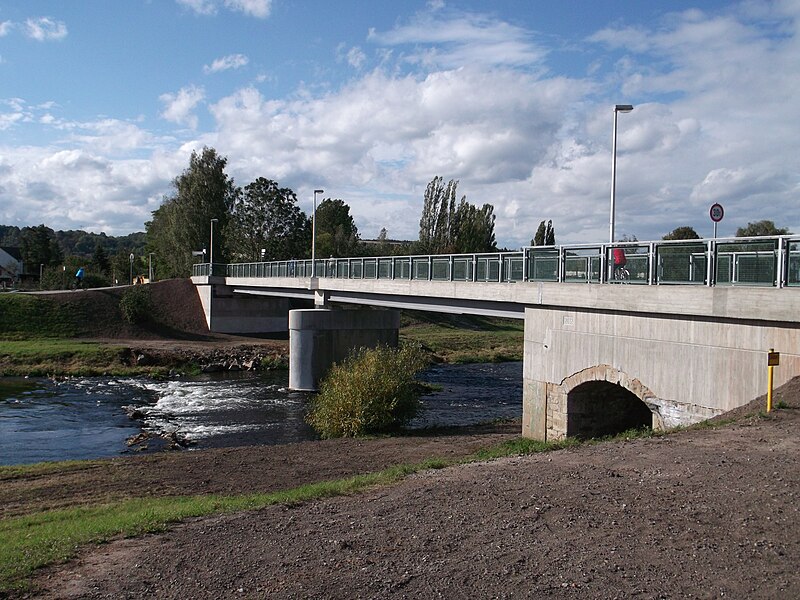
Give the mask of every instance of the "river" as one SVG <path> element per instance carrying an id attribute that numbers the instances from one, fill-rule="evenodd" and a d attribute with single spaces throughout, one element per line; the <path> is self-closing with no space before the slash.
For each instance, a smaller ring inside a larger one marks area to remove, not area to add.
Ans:
<path id="1" fill-rule="evenodd" d="M 256 375 L 249 373 L 225 373 L 159 381 L 141 378 L 72 378 L 61 381 L 45 379 L 0 378 L 0 466 L 45 461 L 112 457 L 133 453 L 126 441 L 144 431 L 156 435 L 173 434 L 192 449 L 263 444 L 276 444 L 318 439 L 303 418 L 310 395 L 287 390 L 288 374 L 285 370 Z M 413 428 L 475 424 L 495 419 L 520 417 L 522 408 L 522 363 L 439 365 L 427 370 L 421 379 L 442 389 L 422 398 L 423 412 L 409 425 Z M 136 420 L 128 417 L 132 409 L 136 409 Z M 161 447 L 151 442 L 147 445 L 151 449 Z"/>

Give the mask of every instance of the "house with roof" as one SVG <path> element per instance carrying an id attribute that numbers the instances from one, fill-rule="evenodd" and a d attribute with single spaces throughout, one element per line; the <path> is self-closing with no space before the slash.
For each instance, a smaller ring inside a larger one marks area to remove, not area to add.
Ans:
<path id="1" fill-rule="evenodd" d="M 19 281 L 23 273 L 23 262 L 21 253 L 19 248 L 13 247 L 0 247 L 0 287 L 8 287 Z"/>

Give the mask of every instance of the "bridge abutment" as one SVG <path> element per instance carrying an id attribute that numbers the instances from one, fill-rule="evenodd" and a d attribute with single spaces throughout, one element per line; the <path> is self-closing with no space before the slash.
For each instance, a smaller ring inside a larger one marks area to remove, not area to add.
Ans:
<path id="1" fill-rule="evenodd" d="M 782 351 L 782 365 L 775 373 L 776 387 L 800 371 L 800 331 L 794 323 L 734 322 L 719 323 L 706 318 L 603 311 L 583 311 L 530 307 L 525 312 L 525 347 L 523 399 L 523 435 L 534 439 L 555 440 L 594 429 L 602 431 L 616 418 L 619 432 L 637 423 L 661 429 L 696 423 L 737 407 L 766 392 L 766 353 L 771 348 Z M 627 403 L 626 395 L 641 402 Z"/>
<path id="2" fill-rule="evenodd" d="M 289 311 L 290 368 L 289 373 L 289 388 L 295 390 L 313 391 L 317 389 L 320 381 L 334 363 L 341 362 L 355 349 L 363 347 L 375 347 L 380 345 L 397 346 L 400 321 L 400 313 L 396 310 L 337 310 L 317 308 Z"/>
<path id="3" fill-rule="evenodd" d="M 202 285 L 196 285 L 209 329 L 211 332 L 237 334 L 286 332 L 288 328 L 288 317 L 292 303 L 290 299 L 264 296 L 246 296 L 233 294 L 233 287 L 218 283 Z"/>

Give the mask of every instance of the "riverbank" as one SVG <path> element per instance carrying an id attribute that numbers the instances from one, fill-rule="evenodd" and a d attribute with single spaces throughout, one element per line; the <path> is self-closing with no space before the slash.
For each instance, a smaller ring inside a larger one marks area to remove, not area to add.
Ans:
<path id="1" fill-rule="evenodd" d="M 150 299 L 148 317 L 134 324 L 126 320 L 120 307 L 121 300 L 130 287 L 35 295 L 0 294 L 0 376 L 139 375 L 165 376 L 172 372 L 197 372 L 219 370 L 253 370 L 285 367 L 288 363 L 288 334 L 263 337 L 218 334 L 209 332 L 196 290 L 189 279 L 175 279 L 142 286 Z M 473 316 L 403 312 L 400 339 L 420 344 L 435 361 L 456 363 L 522 360 L 523 326 L 521 321 Z"/>
<path id="2" fill-rule="evenodd" d="M 661 436 L 580 445 L 556 451 L 426 471 L 358 494 L 304 501 L 290 500 L 256 510 L 188 520 L 161 533 L 85 547 L 76 558 L 37 573 L 28 596 L 37 598 L 188 597 L 291 598 L 411 597 L 689 598 L 694 597 L 774 598 L 800 595 L 800 510 L 797 506 L 800 476 L 800 377 L 775 391 L 776 411 L 762 416 L 763 398 L 714 420 L 717 425 L 697 427 Z M 275 447 L 256 447 L 164 454 L 67 465 L 48 465 L 20 472 L 0 469 L 0 500 L 5 524 L 46 510 L 113 505 L 125 499 L 215 494 L 220 498 L 294 487 L 431 459 L 456 459 L 483 447 L 518 439 L 519 423 L 366 440 L 332 440 Z"/>

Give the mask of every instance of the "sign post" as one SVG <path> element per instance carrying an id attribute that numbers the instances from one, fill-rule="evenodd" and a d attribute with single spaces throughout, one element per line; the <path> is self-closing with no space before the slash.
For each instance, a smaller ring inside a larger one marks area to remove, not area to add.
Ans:
<path id="1" fill-rule="evenodd" d="M 773 373 L 774 367 L 779 366 L 780 362 L 780 353 L 771 348 L 768 354 L 768 383 L 767 402 L 766 411 L 769 412 L 772 410 L 773 386 Z"/>
<path id="2" fill-rule="evenodd" d="M 717 236 L 717 223 L 723 219 L 724 215 L 724 210 L 722 204 L 716 203 L 711 206 L 709 211 L 710 217 L 714 224 L 713 229 L 714 227 L 713 236 L 715 240 Z"/>

